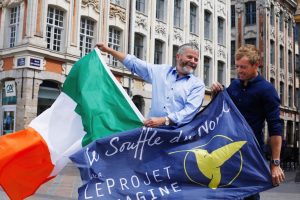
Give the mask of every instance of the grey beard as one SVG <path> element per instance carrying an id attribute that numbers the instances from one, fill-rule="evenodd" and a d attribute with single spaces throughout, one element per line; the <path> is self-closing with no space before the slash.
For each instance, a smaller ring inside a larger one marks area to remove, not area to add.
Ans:
<path id="1" fill-rule="evenodd" d="M 188 68 L 185 66 L 182 68 L 184 73 L 187 74 L 193 74 L 194 73 L 194 69 L 192 67 L 189 71 Z"/>

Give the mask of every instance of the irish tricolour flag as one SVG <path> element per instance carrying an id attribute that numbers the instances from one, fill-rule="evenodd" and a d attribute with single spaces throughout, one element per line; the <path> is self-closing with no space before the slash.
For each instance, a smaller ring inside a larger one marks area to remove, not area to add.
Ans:
<path id="1" fill-rule="evenodd" d="M 33 194 L 41 184 L 56 176 L 66 164 L 70 155 L 96 139 L 122 131 L 128 130 L 142 126 L 143 117 L 134 105 L 125 91 L 112 74 L 101 57 L 99 50 L 95 50 L 75 63 L 63 86 L 63 90 L 57 99 L 51 107 L 33 120 L 27 129 L 0 137 L 0 184 L 7 194 L 13 200 L 23 199 Z"/>

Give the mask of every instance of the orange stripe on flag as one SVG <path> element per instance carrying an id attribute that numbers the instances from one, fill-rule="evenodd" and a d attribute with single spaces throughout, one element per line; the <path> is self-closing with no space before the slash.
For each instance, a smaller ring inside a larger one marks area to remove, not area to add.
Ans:
<path id="1" fill-rule="evenodd" d="M 5 191 L 12 200 L 20 200 L 25 198 L 33 194 L 38 188 L 41 184 L 49 180 L 49 176 L 54 167 L 51 161 L 50 153 L 47 145 L 43 138 L 32 128 L 30 128 L 11 134 L 5 135 L 0 137 L 0 184 Z"/>

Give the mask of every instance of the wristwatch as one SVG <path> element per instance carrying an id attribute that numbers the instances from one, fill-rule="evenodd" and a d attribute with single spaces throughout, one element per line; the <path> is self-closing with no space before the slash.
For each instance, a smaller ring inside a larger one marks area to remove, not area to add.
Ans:
<path id="1" fill-rule="evenodd" d="M 165 125 L 168 126 L 170 125 L 170 121 L 168 117 L 165 117 Z"/>
<path id="2" fill-rule="evenodd" d="M 280 165 L 280 160 L 278 159 L 272 159 L 271 162 L 273 165 L 278 166 Z"/>

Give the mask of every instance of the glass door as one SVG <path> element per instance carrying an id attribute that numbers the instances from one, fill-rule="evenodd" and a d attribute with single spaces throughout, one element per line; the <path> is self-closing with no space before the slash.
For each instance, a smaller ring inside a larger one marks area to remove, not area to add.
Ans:
<path id="1" fill-rule="evenodd" d="M 3 135 L 15 132 L 15 119 L 16 107 L 14 106 L 2 106 L 2 114 L 1 116 L 2 120 L 2 124 L 1 129 L 2 127 L 1 135 Z"/>

